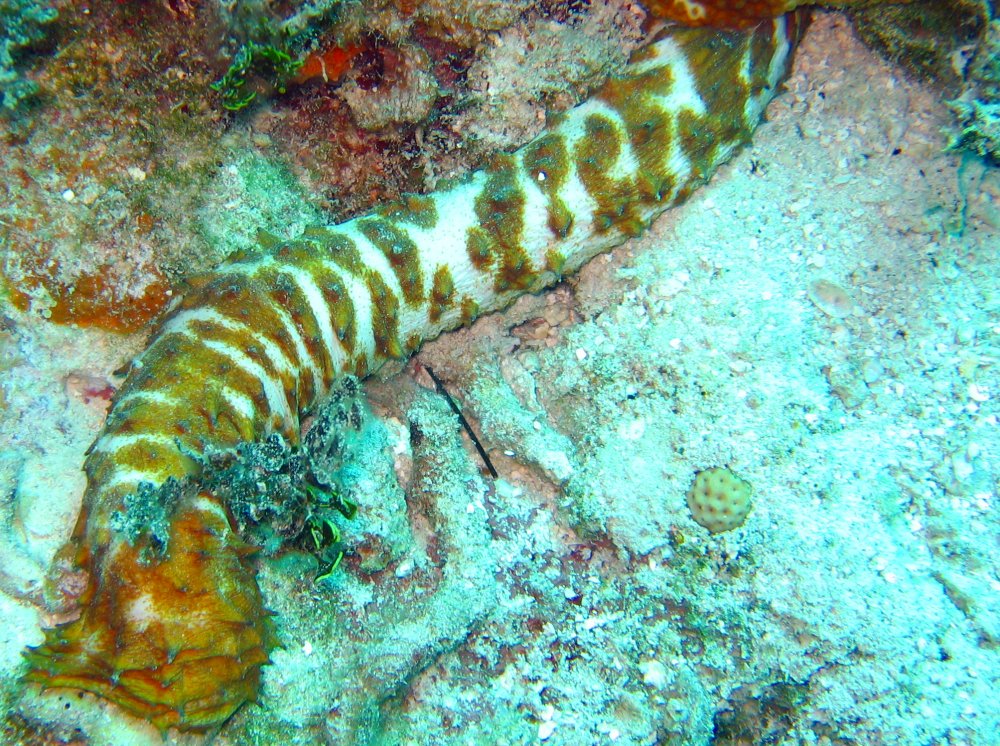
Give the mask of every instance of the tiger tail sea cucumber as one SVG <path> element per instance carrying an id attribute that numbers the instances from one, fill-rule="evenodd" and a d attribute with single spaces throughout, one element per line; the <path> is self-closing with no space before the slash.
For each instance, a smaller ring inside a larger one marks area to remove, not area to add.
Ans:
<path id="1" fill-rule="evenodd" d="M 804 21 L 797 13 L 739 32 L 670 28 L 636 54 L 622 73 L 515 153 L 498 155 L 482 170 L 425 196 L 411 196 L 335 227 L 309 229 L 300 238 L 233 256 L 211 273 L 193 281 L 191 291 L 166 315 L 114 398 L 103 430 L 84 461 L 88 482 L 78 523 L 64 558 L 86 577 L 78 619 L 45 631 L 44 643 L 28 651 L 28 680 L 49 687 L 69 687 L 97 694 L 161 728 L 204 730 L 219 726 L 259 691 L 261 671 L 277 641 L 273 619 L 264 608 L 250 560 L 252 549 L 236 534 L 227 508 L 218 497 L 201 490 L 171 506 L 166 543 L 158 547 L 117 529 L 116 518 L 172 479 L 197 479 L 206 454 L 279 433 L 291 444 L 299 443 L 299 423 L 346 373 L 363 377 L 389 359 L 403 358 L 425 341 L 553 283 L 600 253 L 638 234 L 664 209 L 682 202 L 748 139 L 782 78 Z"/>

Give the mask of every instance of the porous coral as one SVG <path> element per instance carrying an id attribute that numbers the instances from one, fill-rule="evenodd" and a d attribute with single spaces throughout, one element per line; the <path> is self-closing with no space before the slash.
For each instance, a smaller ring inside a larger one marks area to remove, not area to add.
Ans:
<path id="1" fill-rule="evenodd" d="M 687 494 L 687 503 L 693 519 L 711 533 L 720 533 L 732 530 L 742 525 L 751 509 L 751 485 L 727 467 L 714 467 L 697 473 Z"/>

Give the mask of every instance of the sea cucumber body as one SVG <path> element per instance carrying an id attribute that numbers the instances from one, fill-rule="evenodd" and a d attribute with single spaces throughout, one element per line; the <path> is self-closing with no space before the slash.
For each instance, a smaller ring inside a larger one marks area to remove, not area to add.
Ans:
<path id="1" fill-rule="evenodd" d="M 29 652 L 31 681 L 92 691 L 163 728 L 207 729 L 223 722 L 258 691 L 260 672 L 276 642 L 272 621 L 263 608 L 248 556 L 252 550 L 234 533 L 224 505 L 205 492 L 174 507 L 165 554 L 152 560 L 116 527 L 115 518 L 142 487 L 200 474 L 203 454 L 280 432 L 290 444 L 298 441 L 300 417 L 323 399 L 340 375 L 365 376 L 389 359 L 405 357 L 426 340 L 557 281 L 596 255 L 641 232 L 658 213 L 681 202 L 750 137 L 784 72 L 803 19 L 793 14 L 740 33 L 672 29 L 638 53 L 619 78 L 612 79 L 588 101 L 556 119 L 544 133 L 514 153 L 496 156 L 485 169 L 426 196 L 413 196 L 336 227 L 310 229 L 300 238 L 230 258 L 211 274 L 192 281 L 192 289 L 164 319 L 116 395 L 104 429 L 86 457 L 88 486 L 71 550 L 71 561 L 88 573 L 80 619 L 47 631 L 45 643 Z"/>

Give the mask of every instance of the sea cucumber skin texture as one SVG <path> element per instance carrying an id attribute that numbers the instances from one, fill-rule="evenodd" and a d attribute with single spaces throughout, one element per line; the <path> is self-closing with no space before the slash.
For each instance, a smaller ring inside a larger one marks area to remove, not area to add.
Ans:
<path id="1" fill-rule="evenodd" d="M 804 19 L 795 13 L 744 32 L 716 33 L 702 29 L 674 29 L 637 53 L 624 72 L 515 153 L 496 156 L 485 169 L 426 196 L 413 196 L 336 227 L 309 229 L 301 238 L 232 257 L 210 274 L 192 281 L 192 289 L 162 321 L 115 397 L 104 429 L 89 451 L 85 465 L 88 481 L 78 525 L 63 559 L 88 574 L 79 619 L 46 631 L 45 643 L 28 651 L 28 679 L 48 687 L 70 687 L 96 693 L 162 729 L 204 730 L 219 726 L 258 692 L 261 669 L 277 642 L 273 622 L 263 606 L 250 561 L 251 549 L 235 533 L 224 505 L 204 491 L 173 509 L 166 555 L 150 562 L 114 526 L 113 517 L 141 484 L 199 476 L 202 455 L 277 432 L 297 444 L 300 418 L 324 398 L 340 375 L 367 375 L 389 359 L 405 357 L 425 341 L 557 281 L 595 256 L 640 233 L 658 213 L 683 201 L 748 139 L 784 74 Z"/>

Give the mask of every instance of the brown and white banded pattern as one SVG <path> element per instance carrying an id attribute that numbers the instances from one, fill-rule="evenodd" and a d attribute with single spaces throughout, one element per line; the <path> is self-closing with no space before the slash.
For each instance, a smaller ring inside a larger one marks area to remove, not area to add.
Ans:
<path id="1" fill-rule="evenodd" d="M 407 356 L 423 342 L 556 281 L 596 255 L 640 233 L 658 213 L 681 202 L 749 138 L 783 75 L 802 20 L 790 15 L 743 33 L 671 29 L 637 54 L 620 77 L 610 81 L 588 101 L 556 119 L 548 130 L 514 153 L 498 155 L 483 170 L 426 196 L 413 196 L 336 227 L 309 229 L 301 238 L 237 255 L 201 279 L 161 324 L 115 398 L 105 428 L 86 458 L 88 486 L 70 560 L 90 573 L 80 620 L 48 631 L 46 643 L 30 652 L 30 679 L 51 686 L 72 686 L 98 693 L 162 727 L 205 728 L 219 724 L 256 693 L 261 668 L 274 644 L 274 634 L 246 560 L 247 548 L 231 530 L 223 505 L 206 493 L 175 511 L 166 557 L 149 563 L 114 529 L 112 517 L 141 484 L 199 475 L 201 454 L 280 432 L 290 443 L 298 443 L 300 418 L 321 400 L 341 374 L 366 375 L 389 359 Z"/>

